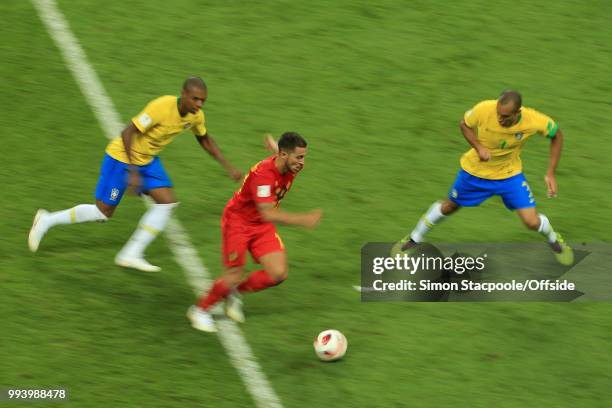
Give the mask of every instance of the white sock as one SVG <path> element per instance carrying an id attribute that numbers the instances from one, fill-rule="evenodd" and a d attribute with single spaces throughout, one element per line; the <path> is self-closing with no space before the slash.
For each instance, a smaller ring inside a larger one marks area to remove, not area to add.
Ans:
<path id="1" fill-rule="evenodd" d="M 540 221 L 540 225 L 538 229 L 538 232 L 547 237 L 549 243 L 553 243 L 556 242 L 557 238 L 556 232 L 554 230 L 548 219 L 545 215 L 541 214 L 539 214 Z"/>
<path id="2" fill-rule="evenodd" d="M 412 240 L 418 243 L 422 242 L 424 237 L 431 229 L 435 225 L 444 219 L 446 216 L 441 213 L 442 202 L 435 202 L 418 222 L 415 228 L 411 233 L 410 236 Z"/>
<path id="3" fill-rule="evenodd" d="M 173 209 L 178 203 L 170 204 L 153 204 L 142 217 L 136 230 L 120 252 L 119 256 L 130 257 L 143 257 L 144 250 L 157 236 L 165 227 L 171 215 Z"/>
<path id="4" fill-rule="evenodd" d="M 50 228 L 56 225 L 88 222 L 97 221 L 106 221 L 109 219 L 93 204 L 81 204 L 72 208 L 60 211 L 49 213 L 46 218 L 47 227 Z"/>

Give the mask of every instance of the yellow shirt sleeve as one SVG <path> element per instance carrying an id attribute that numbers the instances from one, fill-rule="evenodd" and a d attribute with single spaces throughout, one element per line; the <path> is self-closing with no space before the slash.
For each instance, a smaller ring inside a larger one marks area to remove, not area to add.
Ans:
<path id="1" fill-rule="evenodd" d="M 201 115 L 198 115 L 196 121 L 191 128 L 194 135 L 199 136 L 203 136 L 207 134 L 207 130 L 205 126 L 205 117 L 204 112 L 200 111 Z"/>
<path id="2" fill-rule="evenodd" d="M 548 116 L 544 114 L 534 110 L 533 113 L 533 117 L 534 125 L 538 133 L 549 138 L 554 138 L 558 129 L 558 125 L 553 119 Z"/>
<path id="3" fill-rule="evenodd" d="M 471 109 L 464 113 L 464 121 L 467 126 L 473 129 L 478 127 L 481 123 L 483 116 L 482 114 L 485 106 L 485 101 L 484 101 L 477 104 Z"/>
<path id="4" fill-rule="evenodd" d="M 141 133 L 144 133 L 160 122 L 163 118 L 164 115 L 167 110 L 163 102 L 163 97 L 160 97 L 149 102 L 142 112 L 132 118 L 132 121 Z"/>

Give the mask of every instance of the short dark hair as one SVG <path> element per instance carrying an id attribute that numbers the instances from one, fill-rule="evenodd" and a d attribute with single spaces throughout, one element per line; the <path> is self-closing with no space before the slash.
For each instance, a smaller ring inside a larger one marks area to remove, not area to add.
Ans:
<path id="1" fill-rule="evenodd" d="M 284 132 L 278 142 L 279 151 L 292 152 L 298 147 L 303 147 L 303 148 L 307 147 L 307 143 L 305 139 L 301 135 L 296 132 Z"/>
<path id="2" fill-rule="evenodd" d="M 207 87 L 203 79 L 199 77 L 195 76 L 186 79 L 183 84 L 183 90 L 187 90 L 189 88 L 197 88 L 206 91 Z"/>
<path id="3" fill-rule="evenodd" d="M 499 98 L 499 102 L 503 105 L 505 105 L 510 102 L 514 104 L 515 111 L 521 108 L 522 104 L 522 97 L 519 92 L 515 90 L 507 89 L 502 92 Z"/>

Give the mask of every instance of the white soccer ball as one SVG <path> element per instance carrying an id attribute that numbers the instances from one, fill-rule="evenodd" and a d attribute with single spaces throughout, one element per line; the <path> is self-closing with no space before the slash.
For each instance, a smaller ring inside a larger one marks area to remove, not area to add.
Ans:
<path id="1" fill-rule="evenodd" d="M 348 343 L 346 338 L 339 330 L 329 329 L 321 332 L 314 340 L 314 348 L 315 352 L 320 359 L 324 361 L 333 361 L 342 358 L 346 352 Z"/>

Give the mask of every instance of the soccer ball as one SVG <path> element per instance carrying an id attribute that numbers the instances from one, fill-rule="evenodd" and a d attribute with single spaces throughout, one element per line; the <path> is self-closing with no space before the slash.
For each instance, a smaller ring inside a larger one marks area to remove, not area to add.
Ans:
<path id="1" fill-rule="evenodd" d="M 313 344 L 315 352 L 322 361 L 332 361 L 340 359 L 345 355 L 347 348 L 347 339 L 339 330 L 329 329 L 321 332 L 314 340 L 314 344 Z"/>

